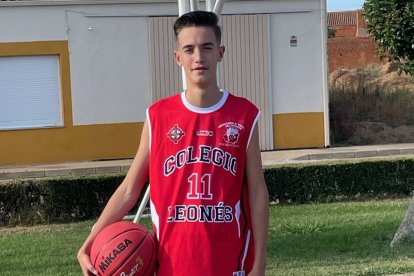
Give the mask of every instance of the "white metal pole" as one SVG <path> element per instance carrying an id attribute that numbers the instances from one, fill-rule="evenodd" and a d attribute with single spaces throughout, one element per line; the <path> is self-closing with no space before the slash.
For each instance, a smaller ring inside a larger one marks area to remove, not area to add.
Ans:
<path id="1" fill-rule="evenodd" d="M 215 13 L 218 15 L 220 15 L 222 11 L 224 4 L 224 0 L 217 0 L 214 6 L 213 11 Z"/>
<path id="2" fill-rule="evenodd" d="M 135 223 L 139 223 L 140 218 L 141 218 L 147 204 L 149 200 L 150 196 L 150 186 L 148 186 L 143 198 L 140 205 L 138 210 L 133 221 Z"/>
<path id="3" fill-rule="evenodd" d="M 195 11 L 199 10 L 199 1 L 197 0 L 190 0 L 190 9 L 191 11 Z"/>
<path id="4" fill-rule="evenodd" d="M 138 223 L 143 214 L 144 210 L 148 203 L 150 196 L 150 185 L 149 185 L 146 190 L 143 198 L 140 204 L 137 212 L 135 216 L 133 221 L 134 223 Z M 190 0 L 178 0 L 178 4 L 179 16 L 190 11 Z M 186 85 L 185 74 L 183 67 L 182 70 L 182 82 L 184 91 L 186 89 Z"/>
<path id="5" fill-rule="evenodd" d="M 206 0 L 206 11 L 208 11 L 212 12 L 214 8 L 215 2 L 215 0 Z"/>
<path id="6" fill-rule="evenodd" d="M 190 10 L 190 3 L 189 1 L 191 0 L 178 0 L 178 2 L 179 16 L 180 16 L 185 13 L 188 13 Z"/>
<path id="7" fill-rule="evenodd" d="M 179 13 L 179 17 L 180 16 L 186 13 L 190 12 L 190 0 L 178 0 Z M 186 90 L 187 88 L 185 76 L 185 73 L 184 68 L 181 68 L 182 78 L 182 82 L 183 90 Z"/>
<path id="8" fill-rule="evenodd" d="M 213 9 L 213 11 L 217 16 L 220 16 L 221 13 L 224 5 L 224 0 L 216 0 Z M 220 67 L 218 62 L 217 65 L 217 73 L 216 71 L 217 84 L 220 85 Z"/>
<path id="9" fill-rule="evenodd" d="M 179 17 L 180 16 L 185 13 L 192 11 L 198 10 L 199 6 L 199 0 L 178 0 Z M 219 16 L 223 10 L 224 0 L 206 0 L 206 11 L 212 11 Z M 134 223 L 138 223 L 142 215 L 149 200 L 150 196 L 150 185 L 148 187 L 141 202 L 138 210 L 133 221 Z M 186 85 L 185 72 L 183 67 L 182 70 L 182 78 L 183 90 L 187 89 Z M 219 75 L 218 73 L 217 71 L 217 75 Z"/>

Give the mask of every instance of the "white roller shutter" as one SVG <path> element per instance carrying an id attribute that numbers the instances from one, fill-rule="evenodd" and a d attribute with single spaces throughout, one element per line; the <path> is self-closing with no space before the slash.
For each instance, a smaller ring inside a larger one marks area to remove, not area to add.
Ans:
<path id="1" fill-rule="evenodd" d="M 60 90 L 59 59 L 57 55 L 52 55 L 48 56 L 24 56 L 0 57 L 0 130 L 52 127 L 62 126 L 62 102 Z"/>

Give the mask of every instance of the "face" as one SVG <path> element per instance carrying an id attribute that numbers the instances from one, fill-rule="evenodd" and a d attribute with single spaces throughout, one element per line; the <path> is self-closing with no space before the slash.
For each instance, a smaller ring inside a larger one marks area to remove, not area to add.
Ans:
<path id="1" fill-rule="evenodd" d="M 201 87 L 205 87 L 212 84 L 216 85 L 216 71 L 217 63 L 221 61 L 224 53 L 224 47 L 219 45 L 212 28 L 208 27 L 189 27 L 182 29 L 178 35 L 178 48 L 174 53 L 177 64 L 183 67 L 186 75 L 187 85 L 190 86 L 194 85 Z"/>

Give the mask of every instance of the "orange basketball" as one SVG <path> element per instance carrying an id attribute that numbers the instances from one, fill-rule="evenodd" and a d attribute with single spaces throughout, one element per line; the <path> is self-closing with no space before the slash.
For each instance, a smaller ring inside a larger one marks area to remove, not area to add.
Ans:
<path id="1" fill-rule="evenodd" d="M 144 226 L 130 222 L 124 221 L 120 221 L 112 224 L 103 229 L 96 237 L 92 245 L 90 255 L 91 262 L 98 271 L 101 276 L 114 275 L 125 276 L 129 275 L 146 276 L 153 275 L 155 270 L 156 258 L 157 255 L 155 241 L 152 235 Z"/>

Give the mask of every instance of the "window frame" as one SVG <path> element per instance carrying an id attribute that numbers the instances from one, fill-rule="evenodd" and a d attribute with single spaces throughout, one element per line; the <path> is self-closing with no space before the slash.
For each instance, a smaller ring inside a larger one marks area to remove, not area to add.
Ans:
<path id="1" fill-rule="evenodd" d="M 0 43 L 0 57 L 9 57 L 32 56 L 55 55 L 58 57 L 58 76 L 60 89 L 59 93 L 60 93 L 61 104 L 60 108 L 61 112 L 61 125 L 57 126 L 53 126 L 37 127 L 37 126 L 21 128 L 0 128 L 0 132 L 7 131 L 21 131 L 33 129 L 39 130 L 47 128 L 60 128 L 73 126 L 72 105 L 71 101 L 70 80 L 70 67 L 69 58 L 68 41 L 38 41 L 34 42 L 14 42 Z"/>

